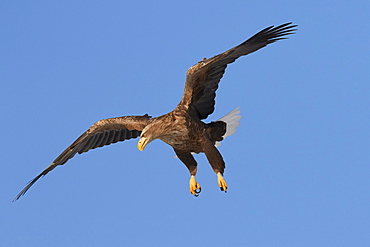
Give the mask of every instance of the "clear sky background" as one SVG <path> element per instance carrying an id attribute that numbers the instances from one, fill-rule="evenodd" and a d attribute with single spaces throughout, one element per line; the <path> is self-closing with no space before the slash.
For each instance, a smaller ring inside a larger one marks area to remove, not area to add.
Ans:
<path id="1" fill-rule="evenodd" d="M 42 1 L 10 1 L 0 3 L 0 109 L 1 113 L 0 246 L 297 246 L 368 246 L 370 242 L 370 80 L 370 1 L 268 1 Z M 219 192 L 216 176 L 202 153 L 195 156 L 199 164 L 197 179 L 203 190 L 197 199 L 188 192 L 189 175 L 186 168 L 174 155 L 171 147 L 159 141 L 152 142 L 142 153 L 136 149 L 137 139 L 94 150 L 76 157 L 38 181 L 26 195 L 16 202 L 11 201 L 28 181 L 42 171 L 70 144 L 95 121 L 110 117 L 149 114 L 154 117 L 171 111 L 180 101 L 187 69 L 203 58 L 218 54 L 240 43 L 267 26 L 281 24 L 291 21 L 299 25 L 299 30 L 287 40 L 280 41 L 239 60 L 229 66 L 217 92 L 216 111 L 206 121 L 214 121 L 240 105 L 243 117 L 235 135 L 227 138 L 219 148 L 226 162 L 225 178 L 229 185 L 228 193 Z"/>

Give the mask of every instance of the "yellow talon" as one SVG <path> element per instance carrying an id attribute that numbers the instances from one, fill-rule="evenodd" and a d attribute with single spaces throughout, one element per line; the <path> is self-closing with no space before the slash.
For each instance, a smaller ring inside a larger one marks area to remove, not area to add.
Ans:
<path id="1" fill-rule="evenodd" d="M 221 190 L 221 191 L 225 191 L 226 194 L 228 186 L 225 180 L 221 174 L 220 172 L 217 173 L 218 179 L 218 184 Z"/>
<path id="2" fill-rule="evenodd" d="M 201 188 L 200 184 L 197 183 L 195 179 L 195 176 L 192 175 L 189 182 L 190 192 L 192 194 L 197 197 L 198 197 L 200 192 L 201 192 Z"/>

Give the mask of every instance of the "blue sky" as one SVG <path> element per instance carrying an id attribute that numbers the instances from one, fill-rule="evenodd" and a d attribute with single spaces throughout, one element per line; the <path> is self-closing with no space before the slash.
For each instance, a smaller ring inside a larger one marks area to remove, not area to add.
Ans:
<path id="1" fill-rule="evenodd" d="M 369 1 L 304 1 L 257 1 L 142 1 L 60 1 L 2 2 L 0 9 L 0 91 L 2 142 L 0 217 L 1 246 L 366 246 L 370 240 L 370 154 L 370 92 Z M 155 116 L 171 111 L 181 99 L 186 70 L 201 59 L 218 54 L 240 43 L 267 26 L 281 24 L 290 21 L 299 25 L 299 31 L 287 40 L 280 41 L 239 60 L 229 66 L 217 92 L 216 111 L 207 121 L 215 120 L 239 106 L 243 115 L 236 134 L 226 139 L 219 148 L 226 162 L 225 178 L 229 185 L 228 194 L 219 191 L 215 174 L 202 154 L 195 156 L 199 164 L 197 180 L 202 186 L 202 193 L 197 199 L 188 192 L 188 170 L 175 157 L 171 147 L 159 141 L 152 142 L 143 152 L 138 151 L 134 140 L 95 150 L 79 156 L 40 179 L 25 196 L 15 203 L 10 202 L 29 180 L 38 174 L 89 126 L 100 119 L 118 116 L 148 114 Z"/>

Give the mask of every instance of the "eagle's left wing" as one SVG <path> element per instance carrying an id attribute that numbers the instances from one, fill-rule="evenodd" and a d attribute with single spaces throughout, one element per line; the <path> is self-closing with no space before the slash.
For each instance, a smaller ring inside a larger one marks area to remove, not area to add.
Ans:
<path id="1" fill-rule="evenodd" d="M 138 137 L 149 121 L 150 117 L 147 114 L 143 116 L 129 116 L 105 119 L 99 121 L 94 124 L 66 149 L 42 172 L 28 183 L 26 187 L 18 194 L 14 200 L 15 201 L 25 194 L 34 183 L 40 178 L 44 176 L 58 166 L 66 163 L 69 159 L 73 158 L 75 154 L 79 153 L 80 154 L 99 147 L 126 140 Z"/>

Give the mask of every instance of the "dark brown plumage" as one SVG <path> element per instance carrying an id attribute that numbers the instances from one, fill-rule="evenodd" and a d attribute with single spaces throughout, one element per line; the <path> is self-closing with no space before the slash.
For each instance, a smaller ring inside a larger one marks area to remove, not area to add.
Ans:
<path id="1" fill-rule="evenodd" d="M 180 102 L 174 110 L 164 115 L 154 118 L 147 115 L 141 116 L 127 116 L 100 120 L 93 125 L 64 151 L 42 172 L 27 184 L 25 188 L 18 194 L 14 200 L 18 200 L 39 178 L 44 176 L 59 165 L 63 165 L 77 153 L 81 154 L 95 148 L 130 139 L 140 137 L 138 144 L 139 150 L 143 150 L 147 144 L 154 140 L 159 139 L 172 146 L 177 156 L 188 168 L 191 176 L 190 181 L 190 191 L 193 195 L 198 196 L 201 188 L 195 179 L 197 164 L 192 154 L 204 152 L 218 179 L 218 183 L 221 190 L 226 192 L 228 186 L 222 176 L 225 168 L 225 162 L 215 145 L 229 135 L 233 134 L 240 118 L 237 109 L 218 121 L 207 124 L 201 121 L 213 113 L 215 102 L 215 92 L 227 66 L 241 56 L 246 55 L 277 41 L 294 32 L 296 25 L 287 23 L 276 27 L 271 26 L 259 32 L 241 44 L 223 53 L 208 59 L 204 59 L 193 66 L 187 71 L 184 93 Z"/>

